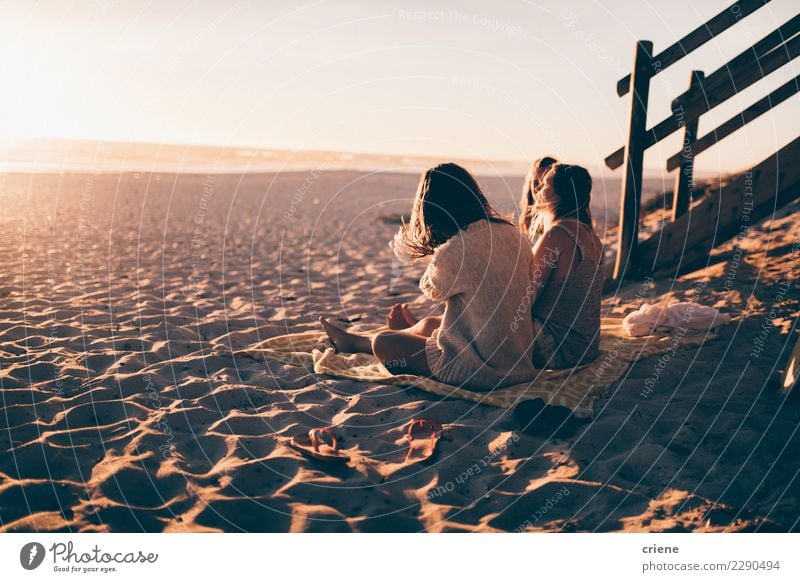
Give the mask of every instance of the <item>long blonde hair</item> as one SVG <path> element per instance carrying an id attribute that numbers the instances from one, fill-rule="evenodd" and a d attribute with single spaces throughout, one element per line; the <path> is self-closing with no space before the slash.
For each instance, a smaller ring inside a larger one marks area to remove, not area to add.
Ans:
<path id="1" fill-rule="evenodd" d="M 530 168 L 524 183 L 522 195 L 520 202 L 520 216 L 518 225 L 521 231 L 527 236 L 535 224 L 537 229 L 542 227 L 540 225 L 541 221 L 540 212 L 535 208 L 534 191 L 538 188 L 537 177 L 543 170 L 548 169 L 558 162 L 554 157 L 546 156 L 535 161 Z"/>
<path id="2" fill-rule="evenodd" d="M 542 234 L 549 226 L 551 220 L 570 217 L 593 227 L 593 221 L 590 208 L 592 184 L 592 179 L 588 171 L 584 167 L 556 162 L 548 170 L 547 175 L 552 175 L 553 188 L 556 199 L 554 203 L 549 203 L 543 206 L 535 206 L 532 212 L 533 216 L 528 234 L 531 238 Z M 545 212 L 543 208 L 550 208 L 549 212 Z"/>

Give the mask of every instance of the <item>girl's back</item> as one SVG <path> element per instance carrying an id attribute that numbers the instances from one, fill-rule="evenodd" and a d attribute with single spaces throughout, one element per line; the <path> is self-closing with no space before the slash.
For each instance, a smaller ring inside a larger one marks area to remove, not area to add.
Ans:
<path id="1" fill-rule="evenodd" d="M 570 243 L 567 247 L 575 252 L 561 252 L 557 267 L 547 285 L 543 288 L 532 309 L 536 338 L 533 357 L 535 365 L 539 368 L 565 368 L 587 363 L 596 358 L 599 352 L 600 310 L 604 277 L 602 265 L 603 261 L 602 245 L 590 226 L 577 220 L 562 220 L 552 224 L 549 230 L 558 229 L 560 238 L 567 237 Z"/>
<path id="2" fill-rule="evenodd" d="M 430 338 L 426 347 L 428 362 L 435 376 L 441 381 L 478 390 L 485 390 L 530 381 L 534 376 L 531 349 L 533 342 L 532 322 L 528 316 L 533 260 L 527 239 L 512 225 L 503 221 L 480 220 L 473 223 L 438 248 L 420 283 L 421 290 L 431 299 L 447 303 L 439 330 Z"/>

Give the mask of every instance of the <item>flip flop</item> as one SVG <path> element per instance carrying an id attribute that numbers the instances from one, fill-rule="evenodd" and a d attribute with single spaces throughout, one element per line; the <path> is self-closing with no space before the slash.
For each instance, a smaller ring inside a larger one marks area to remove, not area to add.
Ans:
<path id="1" fill-rule="evenodd" d="M 417 450 L 420 454 L 416 460 L 423 461 L 430 459 L 436 451 L 436 448 L 443 435 L 443 428 L 439 423 L 433 420 L 425 418 L 411 420 L 407 427 L 405 437 L 409 444 L 409 448 L 404 462 L 408 462 Z"/>
<path id="2" fill-rule="evenodd" d="M 330 428 L 314 428 L 304 435 L 298 435 L 292 438 L 289 444 L 293 448 L 304 455 L 317 460 L 329 462 L 340 462 L 345 463 L 350 461 L 350 457 L 341 453 L 338 448 L 338 442 L 333 432 Z M 325 443 L 322 439 L 322 435 L 328 435 L 331 444 Z"/>

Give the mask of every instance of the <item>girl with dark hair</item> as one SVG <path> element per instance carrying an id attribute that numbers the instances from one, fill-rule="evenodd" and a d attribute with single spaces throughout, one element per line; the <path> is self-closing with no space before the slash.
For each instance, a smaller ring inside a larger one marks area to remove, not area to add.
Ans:
<path id="1" fill-rule="evenodd" d="M 535 269 L 535 295 L 532 302 L 532 314 L 535 337 L 533 360 L 537 368 L 567 368 L 590 362 L 599 355 L 600 309 L 604 278 L 602 243 L 594 230 L 589 207 L 592 181 L 587 169 L 579 166 L 554 163 L 544 177 L 538 189 L 533 192 L 535 213 L 541 234 L 534 232 L 537 224 L 532 224 L 529 234 L 535 240 L 533 249 Z"/>
<path id="2" fill-rule="evenodd" d="M 409 322 L 408 327 L 364 335 L 347 332 L 321 317 L 321 323 L 337 351 L 374 353 L 391 373 L 422 375 L 475 390 L 487 390 L 529 381 L 535 376 L 532 360 L 533 322 L 528 316 L 533 270 L 533 258 L 528 241 L 517 228 L 493 209 L 470 173 L 454 163 L 436 165 L 421 176 L 409 224 L 402 226 L 393 243 L 396 254 L 416 259 L 431 257 L 420 283 L 421 290 L 431 300 L 444 303 L 444 315 Z M 524 317 L 519 316 L 521 305 Z"/>

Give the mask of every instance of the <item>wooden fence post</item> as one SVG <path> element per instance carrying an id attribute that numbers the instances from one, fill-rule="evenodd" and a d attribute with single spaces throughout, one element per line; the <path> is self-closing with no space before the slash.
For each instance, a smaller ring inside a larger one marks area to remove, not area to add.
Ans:
<path id="1" fill-rule="evenodd" d="M 620 206 L 617 252 L 612 278 L 615 283 L 621 282 L 629 268 L 632 256 L 635 252 L 638 236 L 638 226 L 642 187 L 644 144 L 646 129 L 650 79 L 657 70 L 658 63 L 653 63 L 652 56 L 653 44 L 649 41 L 640 41 L 636 44 L 633 69 L 630 82 L 631 101 L 627 147 L 624 154 L 626 171 L 623 179 Z"/>
<path id="2" fill-rule="evenodd" d="M 694 146 L 697 136 L 699 118 L 695 116 L 683 121 L 684 127 L 681 155 L 681 162 L 676 176 L 673 194 L 672 213 L 672 220 L 675 220 L 688 211 L 693 185 Z M 689 91 L 696 95 L 700 90 L 705 75 L 702 71 L 691 71 Z M 677 116 L 686 114 L 681 104 L 676 102 L 673 106 L 673 114 Z"/>

